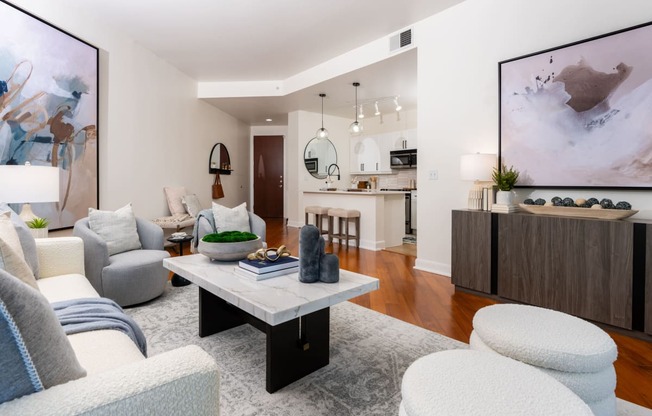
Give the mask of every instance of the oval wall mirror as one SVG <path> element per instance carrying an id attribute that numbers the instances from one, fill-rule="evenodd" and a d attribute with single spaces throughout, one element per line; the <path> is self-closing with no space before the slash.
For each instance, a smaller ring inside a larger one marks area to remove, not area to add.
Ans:
<path id="1" fill-rule="evenodd" d="M 213 147 L 210 154 L 209 161 L 209 173 L 213 174 L 214 173 L 226 174 L 228 175 L 232 172 L 231 166 L 230 157 L 227 149 L 225 145 L 221 143 L 216 143 Z"/>
<path id="2" fill-rule="evenodd" d="M 334 144 L 328 139 L 319 139 L 315 137 L 310 140 L 306 146 L 304 152 L 304 163 L 309 173 L 314 177 L 318 179 L 325 179 L 327 176 L 327 170 L 329 165 L 337 163 L 337 153 Z"/>

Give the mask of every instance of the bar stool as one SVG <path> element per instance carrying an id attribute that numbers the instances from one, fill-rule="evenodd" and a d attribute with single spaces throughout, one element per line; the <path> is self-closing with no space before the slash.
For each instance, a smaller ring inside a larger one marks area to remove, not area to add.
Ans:
<path id="1" fill-rule="evenodd" d="M 325 229 L 323 227 L 323 220 L 327 219 L 328 215 L 329 207 L 315 206 L 305 206 L 305 223 L 306 225 L 310 224 L 309 219 L 309 214 L 314 214 L 314 225 L 319 229 L 321 234 L 329 234 L 328 228 Z M 328 221 L 326 226 L 328 227 Z"/>
<path id="2" fill-rule="evenodd" d="M 339 243 L 342 244 L 342 239 L 345 239 L 347 248 L 348 248 L 350 239 L 355 239 L 357 248 L 359 248 L 360 230 L 360 211 L 351 209 L 333 208 L 328 210 L 328 216 L 329 242 L 332 243 L 335 238 L 339 239 Z M 355 228 L 355 235 L 349 234 L 349 225 L 350 221 L 353 221 Z M 334 222 L 337 217 L 338 233 L 334 233 Z M 346 230 L 343 232 L 343 227 Z"/>

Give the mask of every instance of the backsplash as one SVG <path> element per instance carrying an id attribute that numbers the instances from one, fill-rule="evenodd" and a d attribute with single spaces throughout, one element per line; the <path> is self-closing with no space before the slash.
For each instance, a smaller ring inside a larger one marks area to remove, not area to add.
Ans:
<path id="1" fill-rule="evenodd" d="M 411 180 L 416 182 L 416 169 L 407 169 L 398 171 L 398 173 L 394 175 L 378 175 L 378 189 L 389 188 L 409 188 Z M 370 176 L 375 176 L 373 175 L 356 175 L 352 177 L 352 181 L 356 182 L 359 181 L 368 181 Z"/>

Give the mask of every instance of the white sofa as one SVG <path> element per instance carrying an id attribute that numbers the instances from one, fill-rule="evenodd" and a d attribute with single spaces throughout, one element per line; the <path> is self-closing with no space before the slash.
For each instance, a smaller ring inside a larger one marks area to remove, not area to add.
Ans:
<path id="1" fill-rule="evenodd" d="M 0 415 L 191 415 L 219 415 L 219 373 L 214 359 L 199 347 L 191 345 L 148 358 L 144 357 L 134 342 L 125 333 L 114 330 L 100 330 L 71 335 L 67 336 L 79 362 L 86 371 L 87 376 L 0 404 Z M 76 237 L 58 237 L 43 239 L 36 239 L 39 264 L 38 288 L 50 302 L 87 297 L 100 297 L 84 275 L 83 241 Z"/>

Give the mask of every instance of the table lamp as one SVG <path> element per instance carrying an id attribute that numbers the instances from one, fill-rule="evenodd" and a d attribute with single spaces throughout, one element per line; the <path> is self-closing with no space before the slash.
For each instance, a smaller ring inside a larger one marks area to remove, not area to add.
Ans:
<path id="1" fill-rule="evenodd" d="M 47 166 L 35 166 L 26 161 L 26 165 L 0 165 L 0 202 L 13 203 L 23 203 L 20 217 L 26 222 L 38 217 L 32 211 L 30 203 L 55 202 L 59 201 L 59 168 Z"/>
<path id="2" fill-rule="evenodd" d="M 492 181 L 492 174 L 493 170 L 496 165 L 497 158 L 495 154 L 486 154 L 476 153 L 474 154 L 466 154 L 461 156 L 460 167 L 460 175 L 462 180 L 469 181 L 474 181 L 474 185 L 469 192 L 468 201 L 468 209 L 475 210 L 483 210 L 483 187 L 480 182 L 487 182 Z"/>

